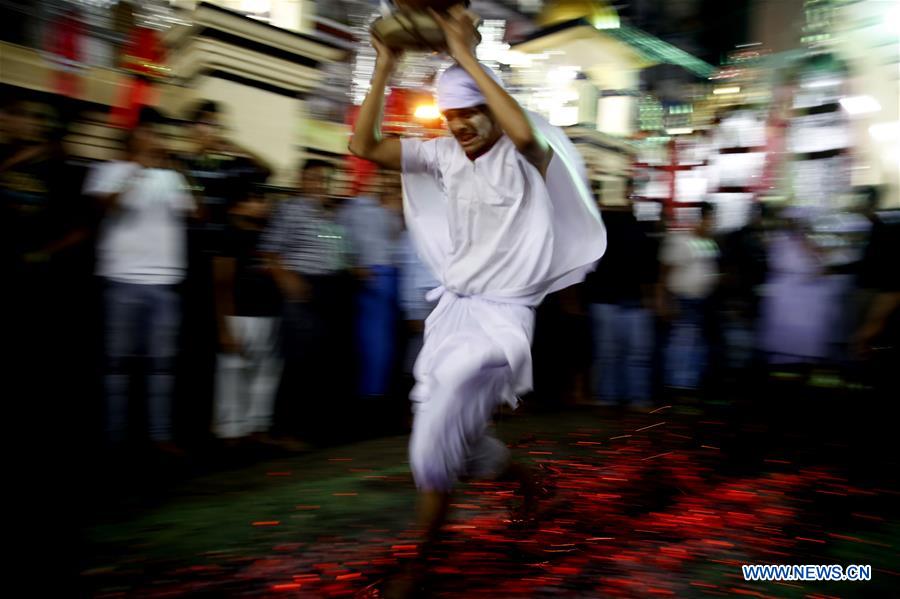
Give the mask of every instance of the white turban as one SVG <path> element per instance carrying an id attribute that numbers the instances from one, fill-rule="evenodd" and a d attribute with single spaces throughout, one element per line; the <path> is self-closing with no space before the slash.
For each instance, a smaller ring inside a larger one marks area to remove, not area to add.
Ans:
<path id="1" fill-rule="evenodd" d="M 467 108 L 487 104 L 485 97 L 475 81 L 465 70 L 456 63 L 445 70 L 438 79 L 436 88 L 438 109 L 442 112 L 446 110 Z M 486 65 L 481 65 L 485 72 L 502 87 L 502 83 L 496 73 Z"/>

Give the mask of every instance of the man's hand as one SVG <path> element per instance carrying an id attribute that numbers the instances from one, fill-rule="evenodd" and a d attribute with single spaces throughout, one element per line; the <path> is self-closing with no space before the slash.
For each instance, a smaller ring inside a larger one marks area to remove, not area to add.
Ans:
<path id="1" fill-rule="evenodd" d="M 301 276 L 289 271 L 283 271 L 277 280 L 283 294 L 290 301 L 307 302 L 311 296 L 311 291 L 309 283 Z"/>
<path id="2" fill-rule="evenodd" d="M 220 330 L 219 338 L 220 352 L 224 354 L 241 354 L 242 350 L 240 344 L 231 333 L 228 329 L 227 324 L 221 332 Z"/>
<path id="3" fill-rule="evenodd" d="M 677 306 L 669 296 L 668 292 L 662 289 L 658 289 L 654 299 L 654 303 L 655 311 L 658 317 L 665 321 L 672 321 L 678 314 Z"/>
<path id="4" fill-rule="evenodd" d="M 351 272 L 356 279 L 363 282 L 369 281 L 373 277 L 371 270 L 368 268 L 359 266 L 351 268 Z"/>
<path id="5" fill-rule="evenodd" d="M 458 62 L 475 56 L 475 48 L 479 41 L 479 35 L 475 26 L 476 19 L 472 13 L 468 11 L 461 5 L 455 5 L 444 15 L 430 8 L 429 13 L 443 30 L 449 54 Z"/>
<path id="6" fill-rule="evenodd" d="M 402 57 L 403 51 L 400 49 L 394 49 L 390 48 L 381 40 L 376 35 L 371 35 L 371 43 L 376 51 L 376 69 L 391 74 L 393 73 Z"/>
<path id="7" fill-rule="evenodd" d="M 881 332 L 881 326 L 866 323 L 854 334 L 851 342 L 851 346 L 854 353 L 858 358 L 863 359 L 869 358 L 872 352 L 872 347 Z"/>
<path id="8" fill-rule="evenodd" d="M 396 67 L 402 52 L 388 47 L 373 34 L 371 42 L 377 53 L 376 64 L 367 96 L 360 108 L 348 148 L 353 155 L 374 162 L 380 166 L 392 170 L 400 170 L 402 165 L 401 145 L 399 139 L 384 139 L 381 134 L 380 120 L 383 113 L 385 89 L 392 74 Z"/>
<path id="9" fill-rule="evenodd" d="M 892 315 L 900 309 L 900 291 L 893 292 L 881 292 L 877 294 L 870 307 L 865 321 L 854 336 L 853 341 L 853 347 L 857 355 L 862 358 L 868 358 L 874 348 L 873 346 L 884 332 Z"/>

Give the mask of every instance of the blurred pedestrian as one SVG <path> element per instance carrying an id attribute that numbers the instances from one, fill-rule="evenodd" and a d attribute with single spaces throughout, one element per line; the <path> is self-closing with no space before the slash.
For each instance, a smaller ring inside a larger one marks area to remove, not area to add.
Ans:
<path id="1" fill-rule="evenodd" d="M 331 191 L 335 167 L 327 161 L 312 159 L 303 164 L 300 174 L 299 196 L 280 202 L 263 236 L 261 246 L 282 296 L 282 347 L 284 366 L 276 402 L 275 432 L 290 439 L 305 430 L 307 435 L 324 436 L 335 429 L 335 417 L 350 399 L 354 379 L 352 349 L 351 246 L 345 229 L 338 221 L 338 205 Z"/>
<path id="2" fill-rule="evenodd" d="M 397 53 L 373 37 L 377 58 L 371 88 L 360 110 L 350 148 L 354 154 L 403 173 L 405 221 L 421 256 L 442 283 L 428 298 L 440 300 L 426 323 L 425 342 L 415 366 L 416 386 L 411 394 L 415 411 L 409 457 L 415 481 L 420 492 L 421 559 L 417 571 L 397 580 L 396 595 L 412 594 L 447 515 L 452 490 L 459 477 L 517 476 L 522 484 L 526 514 L 534 508 L 534 480 L 509 462 L 509 450 L 488 431 L 491 413 L 502 404 L 517 405 L 517 397 L 531 389 L 531 346 L 535 308 L 547 294 L 580 282 L 605 250 L 602 222 L 589 197 L 583 164 L 564 133 L 528 113 L 503 89 L 495 74 L 477 61 L 474 51 L 478 36 L 471 15 L 459 5 L 444 16 L 431 12 L 441 26 L 456 64 L 444 72 L 438 82 L 437 101 L 453 136 L 428 140 L 384 138 L 379 134 L 385 87 L 397 63 Z"/>
<path id="3" fill-rule="evenodd" d="M 247 231 L 234 231 L 230 213 L 239 204 L 248 200 L 252 187 L 265 181 L 272 171 L 263 159 L 228 136 L 224 120 L 224 111 L 218 102 L 202 99 L 192 108 L 185 125 L 187 137 L 191 145 L 190 151 L 179 156 L 179 163 L 190 183 L 198 203 L 200 218 L 192 223 L 188 239 L 188 270 L 184 292 L 184 311 L 185 315 L 178 375 L 178 392 L 187 441 L 203 442 L 208 437 L 214 416 L 216 397 L 220 392 L 228 394 L 230 390 L 217 387 L 217 380 L 223 383 L 228 377 L 217 377 L 218 356 L 234 356 L 232 328 L 234 321 L 229 325 L 227 309 L 221 304 L 224 295 L 215 291 L 233 285 L 229 264 L 236 250 L 234 242 Z M 236 360 L 228 359 L 227 364 L 232 367 Z"/>
<path id="4" fill-rule="evenodd" d="M 217 319 L 220 323 L 213 431 L 218 438 L 233 440 L 255 435 L 265 442 L 273 422 L 274 402 L 282 365 L 279 345 L 281 302 L 279 291 L 268 270 L 268 266 L 260 252 L 260 240 L 270 218 L 271 202 L 263 193 L 253 193 L 239 201 L 229 209 L 229 225 L 221 254 L 215 257 Z"/>
<path id="5" fill-rule="evenodd" d="M 703 202 L 700 207 L 698 221 L 690 230 L 670 232 L 664 240 L 660 249 L 661 272 L 657 285 L 656 304 L 658 313 L 672 322 L 665 353 L 665 369 L 666 385 L 671 389 L 689 392 L 698 391 L 709 361 L 707 330 L 710 301 L 718 283 L 719 275 L 719 248 L 713 237 L 715 217 L 714 204 Z"/>
<path id="6" fill-rule="evenodd" d="M 396 348 L 396 334 L 398 315 L 398 268 L 393 262 L 392 249 L 401 230 L 401 216 L 389 207 L 391 203 L 402 202 L 399 174 L 383 171 L 370 178 L 369 193 L 348 199 L 341 209 L 339 218 L 350 238 L 353 249 L 354 261 L 359 277 L 355 310 L 355 335 L 358 364 L 359 395 L 363 398 L 373 398 L 386 395 L 390 388 Z"/>
<path id="7" fill-rule="evenodd" d="M 654 342 L 654 334 L 651 307 L 653 294 L 655 249 L 634 216 L 630 182 L 622 204 L 601 206 L 608 237 L 608 249 L 595 271 L 587 276 L 585 283 L 589 302 L 593 334 L 593 366 L 594 396 L 606 405 L 630 405 L 638 408 L 650 405 L 651 391 L 651 354 Z"/>
<path id="8" fill-rule="evenodd" d="M 795 368 L 805 369 L 822 361 L 829 355 L 832 336 L 832 325 L 837 316 L 838 303 L 834 288 L 827 276 L 827 266 L 824 255 L 809 235 L 808 225 L 800 214 L 788 209 L 780 227 L 771 233 L 768 243 L 768 272 L 761 307 L 761 329 L 760 344 L 770 364 L 791 365 Z"/>
<path id="9" fill-rule="evenodd" d="M 195 205 L 186 181 L 167 159 L 160 128 L 166 120 L 154 109 L 146 108 L 141 111 L 138 123 L 128 134 L 126 159 L 97 165 L 86 179 L 84 192 L 98 201 L 104 213 L 97 250 L 97 273 L 105 282 L 106 354 L 106 428 L 108 441 L 117 445 L 125 440 L 128 427 L 129 368 L 134 358 L 145 358 L 149 372 L 146 388 L 149 411 L 149 435 L 160 449 L 174 453 L 172 416 L 173 366 L 181 317 L 181 303 L 177 286 L 185 277 L 187 263 L 185 218 L 195 212 Z"/>

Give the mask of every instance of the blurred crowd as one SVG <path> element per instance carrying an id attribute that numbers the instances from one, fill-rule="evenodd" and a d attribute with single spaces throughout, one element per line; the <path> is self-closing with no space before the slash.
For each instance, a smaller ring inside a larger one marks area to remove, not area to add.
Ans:
<path id="1" fill-rule="evenodd" d="M 144 446 L 170 456 L 194 447 L 256 443 L 296 450 L 306 443 L 345 439 L 349 431 L 378 433 L 404 422 L 412 369 L 430 307 L 426 293 L 438 284 L 419 262 L 404 230 L 399 174 L 376 172 L 353 197 L 336 196 L 334 183 L 342 164 L 311 158 L 298 167 L 296 190 L 266 186 L 271 167 L 225 134 L 225 115 L 215 102 L 203 101 L 177 122 L 147 107 L 125 136 L 121 160 L 86 165 L 67 156 L 62 142 L 64 128 L 54 107 L 33 99 L 11 98 L 3 104 L 0 170 L 5 315 L 14 418 L 31 435 L 64 433 L 109 452 Z M 896 361 L 900 221 L 894 212 L 877 210 L 883 189 L 857 189 L 860 230 L 852 258 L 831 264 L 798 213 L 759 202 L 745 226 L 723 235 L 716 230 L 714 204 L 703 203 L 693 227 L 668 227 L 666 219 L 637 221 L 630 201 L 601 208 L 610 238 L 606 255 L 584 284 L 552 296 L 539 310 L 535 351 L 536 403 L 612 405 L 646 409 L 667 400 L 724 402 L 751 379 L 773 375 L 850 388 L 882 384 L 867 366 Z M 195 148 L 186 156 L 168 151 L 163 127 L 181 126 Z"/>
<path id="2" fill-rule="evenodd" d="M 638 222 L 629 203 L 602 210 L 609 235 L 609 250 L 584 286 L 582 302 L 593 335 L 591 368 L 583 380 L 593 381 L 590 395 L 602 403 L 648 407 L 661 399 L 726 402 L 768 377 L 789 378 L 808 385 L 857 389 L 883 385 L 878 367 L 896 358 L 898 292 L 900 284 L 894 258 L 900 248 L 900 219 L 895 211 L 877 211 L 883 189 L 871 186 L 857 188 L 857 209 L 841 216 L 853 219 L 857 233 L 853 243 L 843 248 L 838 260 L 821 241 L 815 227 L 791 206 L 757 202 L 743 227 L 723 232 L 716 229 L 716 204 L 703 202 L 694 225 L 667 229 L 666 221 Z"/>

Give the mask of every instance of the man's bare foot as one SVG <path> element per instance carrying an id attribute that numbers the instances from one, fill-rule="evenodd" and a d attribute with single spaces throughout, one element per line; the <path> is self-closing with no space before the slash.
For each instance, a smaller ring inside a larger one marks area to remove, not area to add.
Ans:
<path id="1" fill-rule="evenodd" d="M 519 485 L 517 493 L 521 498 L 519 505 L 512 509 L 510 515 L 510 523 L 515 528 L 525 528 L 531 526 L 539 519 L 541 510 L 541 503 L 552 495 L 552 490 L 546 483 L 537 477 L 534 470 L 512 462 L 503 475 L 503 479 L 517 481 Z"/>

